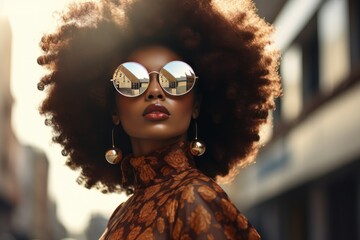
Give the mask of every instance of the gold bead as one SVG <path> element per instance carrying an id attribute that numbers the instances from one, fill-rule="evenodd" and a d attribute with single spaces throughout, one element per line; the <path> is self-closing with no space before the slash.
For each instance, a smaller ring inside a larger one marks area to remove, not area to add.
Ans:
<path id="1" fill-rule="evenodd" d="M 206 145 L 201 141 L 197 139 L 196 139 L 190 142 L 190 151 L 192 155 L 196 156 L 200 156 L 204 154 L 206 150 Z"/>
<path id="2" fill-rule="evenodd" d="M 105 159 L 111 164 L 117 164 L 121 161 L 122 157 L 122 151 L 117 148 L 112 148 L 107 151 L 106 151 L 105 155 Z"/>

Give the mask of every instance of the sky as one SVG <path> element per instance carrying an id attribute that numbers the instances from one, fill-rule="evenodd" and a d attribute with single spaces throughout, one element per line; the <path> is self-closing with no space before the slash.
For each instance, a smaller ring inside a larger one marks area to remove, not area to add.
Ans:
<path id="1" fill-rule="evenodd" d="M 12 51 L 11 80 L 10 87 L 14 102 L 12 114 L 12 126 L 16 136 L 21 144 L 33 146 L 40 149 L 45 152 L 49 160 L 49 181 L 48 185 L 49 197 L 57 203 L 57 210 L 60 221 L 64 224 L 68 231 L 75 233 L 79 233 L 83 231 L 86 226 L 91 215 L 99 213 L 108 218 L 118 205 L 126 199 L 124 195 L 116 194 L 103 194 L 96 190 L 89 190 L 77 184 L 76 180 L 78 173 L 71 170 L 64 164 L 65 160 L 61 153 L 61 148 L 57 145 L 51 142 L 51 129 L 44 124 L 44 117 L 40 116 L 38 112 L 38 107 L 45 94 L 37 89 L 37 84 L 40 78 L 47 72 L 37 64 L 36 59 L 41 53 L 39 46 L 40 39 L 43 34 L 53 30 L 56 25 L 56 11 L 62 10 L 70 0 L 0 0 L 0 14 L 5 15 L 9 18 L 12 31 Z"/>

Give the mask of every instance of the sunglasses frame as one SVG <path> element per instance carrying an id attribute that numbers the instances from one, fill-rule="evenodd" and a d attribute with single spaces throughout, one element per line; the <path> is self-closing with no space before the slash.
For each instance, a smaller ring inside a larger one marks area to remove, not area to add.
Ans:
<path id="1" fill-rule="evenodd" d="M 195 73 L 193 69 L 190 65 L 185 62 L 177 60 L 174 61 L 171 61 L 167 63 L 161 68 L 160 72 L 158 71 L 154 71 L 148 72 L 146 68 L 141 64 L 136 62 L 125 62 L 119 65 L 118 66 L 115 71 L 113 75 L 113 78 L 109 80 L 114 83 L 113 84 L 113 85 L 116 91 L 123 96 L 131 98 L 136 97 L 138 97 L 145 93 L 148 90 L 149 86 L 149 85 L 147 87 L 143 92 L 138 95 L 127 95 L 121 92 L 120 91 L 115 84 L 115 80 L 114 76 L 120 66 L 127 63 L 135 63 L 139 65 L 148 73 L 149 77 L 149 82 L 150 84 L 150 75 L 152 74 L 156 74 L 159 76 L 162 69 L 164 69 L 164 67 L 170 63 L 175 62 L 180 62 L 186 64 L 194 75 L 194 82 L 190 89 L 188 89 L 185 93 L 179 94 L 174 94 L 170 93 L 166 90 L 164 88 L 160 83 L 159 77 L 157 77 L 157 81 L 158 81 L 160 87 L 161 87 L 165 94 L 167 94 L 171 96 L 176 96 L 174 97 L 182 96 L 190 92 L 194 87 L 199 77 L 195 75 Z"/>

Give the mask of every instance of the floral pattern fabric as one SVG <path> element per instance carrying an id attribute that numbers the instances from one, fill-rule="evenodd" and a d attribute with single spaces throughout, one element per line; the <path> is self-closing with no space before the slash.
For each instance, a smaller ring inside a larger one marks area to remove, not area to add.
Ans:
<path id="1" fill-rule="evenodd" d="M 249 222 L 237 209 L 220 186 L 197 169 L 184 141 L 142 157 L 127 157 L 122 161 L 128 161 L 132 167 L 135 174 L 135 192 L 130 198 L 116 209 L 110 219 L 106 230 L 100 240 L 126 239 L 131 240 L 148 240 L 153 239 L 160 240 L 164 239 L 185 240 L 195 239 L 214 240 L 228 239 L 253 240 L 261 239 L 259 235 Z"/>

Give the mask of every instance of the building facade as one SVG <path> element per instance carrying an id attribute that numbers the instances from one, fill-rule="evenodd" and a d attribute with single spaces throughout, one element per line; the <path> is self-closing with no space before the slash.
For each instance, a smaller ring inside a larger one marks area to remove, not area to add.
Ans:
<path id="1" fill-rule="evenodd" d="M 284 93 L 278 102 L 277 108 L 273 113 L 273 129 L 272 138 L 261 151 L 255 164 L 241 171 L 234 184 L 226 188 L 238 207 L 247 215 L 260 232 L 264 240 L 310 239 L 315 240 L 350 239 L 360 239 L 360 113 L 359 109 L 360 99 L 360 2 L 356 0 L 276 0 L 271 5 L 266 1 L 256 1 L 259 8 L 259 13 L 274 23 L 278 30 L 275 39 L 282 52 L 281 71 Z"/>
<path id="2" fill-rule="evenodd" d="M 66 230 L 58 220 L 56 213 L 56 204 L 49 199 L 48 192 L 48 175 L 49 163 L 47 158 L 43 152 L 30 146 L 23 146 L 17 139 L 13 131 L 11 120 L 11 113 L 13 102 L 10 90 L 11 70 L 11 52 L 12 42 L 11 25 L 7 17 L 0 14 L 0 31 L 1 35 L 0 40 L 0 239 L 61 239 L 67 236 Z"/>
<path id="3" fill-rule="evenodd" d="M 8 232 L 11 227 L 10 222 L 12 213 L 16 206 L 18 189 L 17 188 L 15 170 L 15 165 L 12 159 L 17 141 L 11 128 L 11 108 L 13 100 L 10 91 L 10 77 L 11 55 L 11 42 L 12 40 L 10 23 L 5 16 L 0 15 L 0 30 L 1 34 L 0 41 L 0 62 L 1 60 L 0 69 L 0 238 L 3 233 Z"/>

